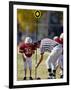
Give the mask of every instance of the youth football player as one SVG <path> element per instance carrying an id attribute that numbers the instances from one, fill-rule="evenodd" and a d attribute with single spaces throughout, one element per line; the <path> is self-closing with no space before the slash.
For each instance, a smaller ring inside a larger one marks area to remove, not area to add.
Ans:
<path id="1" fill-rule="evenodd" d="M 32 80 L 33 80 L 32 75 L 32 55 L 34 54 L 35 50 L 35 46 L 32 42 L 32 39 L 30 37 L 26 37 L 24 42 L 21 44 L 19 49 L 20 53 L 22 53 L 24 64 L 24 71 L 25 75 L 24 80 L 26 80 L 27 66 L 29 67 L 30 75 L 29 79 Z"/>

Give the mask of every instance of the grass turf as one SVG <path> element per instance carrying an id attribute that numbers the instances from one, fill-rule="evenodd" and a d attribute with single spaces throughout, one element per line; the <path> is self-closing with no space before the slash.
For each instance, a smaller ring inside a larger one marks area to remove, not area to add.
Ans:
<path id="1" fill-rule="evenodd" d="M 37 77 L 40 77 L 42 79 L 47 79 L 48 74 L 45 62 L 49 54 L 49 52 L 46 52 L 44 55 L 44 59 L 43 60 L 37 69 Z M 23 59 L 21 54 L 17 54 L 17 80 L 23 80 L 24 74 L 24 64 Z M 36 58 L 36 51 L 35 54 L 32 55 L 32 76 L 34 80 L 35 78 L 35 71 L 36 59 L 37 61 L 37 63 L 40 58 L 40 54 L 39 50 L 37 50 L 37 60 Z M 59 73 L 60 70 L 59 67 L 56 73 L 58 74 L 56 74 L 56 78 L 60 78 L 60 74 Z M 29 77 L 29 69 L 27 67 L 27 80 Z"/>

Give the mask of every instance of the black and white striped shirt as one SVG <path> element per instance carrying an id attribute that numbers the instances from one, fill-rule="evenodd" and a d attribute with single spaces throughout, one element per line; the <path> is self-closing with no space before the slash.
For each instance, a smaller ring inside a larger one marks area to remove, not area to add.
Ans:
<path id="1" fill-rule="evenodd" d="M 41 40 L 40 48 L 40 52 L 43 53 L 47 51 L 52 51 L 53 48 L 59 44 L 55 41 L 51 39 L 47 38 Z"/>

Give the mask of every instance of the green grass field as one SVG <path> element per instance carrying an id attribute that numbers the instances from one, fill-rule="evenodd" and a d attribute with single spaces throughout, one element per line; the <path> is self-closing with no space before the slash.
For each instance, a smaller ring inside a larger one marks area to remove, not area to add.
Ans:
<path id="1" fill-rule="evenodd" d="M 37 77 L 40 77 L 42 79 L 47 79 L 48 74 L 45 62 L 49 54 L 49 52 L 46 52 L 44 55 L 44 59 L 43 60 L 37 69 Z M 24 74 L 24 63 L 22 57 L 22 55 L 21 54 L 17 54 L 17 80 L 23 80 Z M 36 52 L 34 55 L 33 53 L 32 60 L 32 76 L 34 80 L 35 78 L 35 72 L 36 58 Z M 37 51 L 37 63 L 40 58 L 40 53 L 38 49 Z M 60 77 L 59 70 L 61 69 L 58 68 L 56 77 L 59 78 Z M 27 68 L 27 79 L 29 76 L 29 70 Z"/>

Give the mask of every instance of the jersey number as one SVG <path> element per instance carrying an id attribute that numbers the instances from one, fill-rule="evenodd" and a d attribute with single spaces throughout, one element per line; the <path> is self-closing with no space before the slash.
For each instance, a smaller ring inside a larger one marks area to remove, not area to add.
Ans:
<path id="1" fill-rule="evenodd" d="M 26 54 L 31 54 L 32 52 L 32 51 L 30 48 L 26 48 Z"/>

